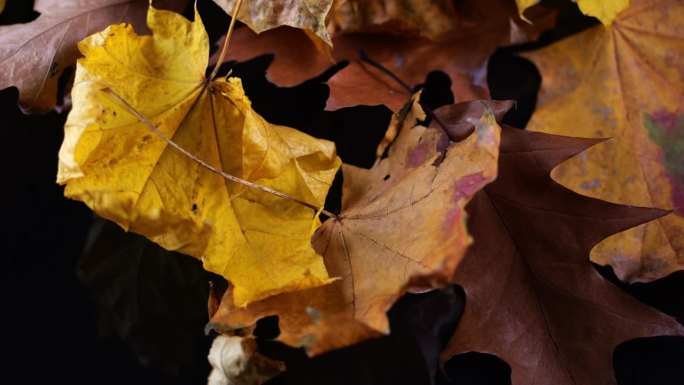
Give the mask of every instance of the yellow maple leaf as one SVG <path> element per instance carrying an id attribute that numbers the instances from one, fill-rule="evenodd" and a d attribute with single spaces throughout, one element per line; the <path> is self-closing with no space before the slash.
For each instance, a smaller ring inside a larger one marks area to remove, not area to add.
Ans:
<path id="1" fill-rule="evenodd" d="M 586 15 L 598 18 L 604 25 L 609 26 L 611 25 L 613 21 L 621 12 L 629 7 L 630 0 L 574 0 L 578 5 L 580 10 Z M 527 20 L 523 15 L 525 10 L 539 3 L 541 0 L 516 0 L 520 16 L 525 20 Z"/>
<path id="2" fill-rule="evenodd" d="M 149 8 L 147 22 L 152 36 L 138 36 L 129 25 L 114 25 L 79 42 L 79 49 L 86 56 L 78 61 L 72 96 L 74 106 L 65 124 L 65 137 L 59 156 L 58 183 L 66 184 L 65 196 L 83 201 L 100 215 L 116 222 L 124 228 L 144 235 L 168 249 L 180 251 L 202 259 L 206 269 L 225 276 L 235 287 L 237 307 L 277 293 L 322 285 L 330 281 L 322 260 L 310 246 L 311 230 L 321 225 L 312 207 L 321 207 L 340 162 L 333 143 L 316 139 L 290 128 L 270 124 L 254 112 L 238 78 L 209 81 L 205 76 L 209 50 L 208 38 L 199 15 L 191 22 L 176 13 Z M 172 146 L 162 135 L 210 166 L 234 176 L 280 192 L 307 203 L 309 207 L 257 189 L 230 182 Z M 152 123 L 161 136 L 149 129 Z M 136 113 L 148 119 L 146 125 Z M 123 105 L 119 97 L 135 109 Z"/>
<path id="3" fill-rule="evenodd" d="M 682 169 L 684 154 L 684 43 L 684 3 L 677 0 L 633 0 L 630 8 L 620 14 L 609 29 L 598 26 L 536 52 L 525 54 L 539 67 L 543 80 L 537 109 L 528 125 L 528 129 L 556 134 L 610 139 L 591 148 L 560 165 L 553 173 L 554 179 L 579 193 L 617 203 L 675 210 L 672 214 L 608 238 L 592 250 L 591 259 L 600 264 L 611 264 L 620 278 L 629 281 L 650 281 L 684 268 L 684 176 Z"/>

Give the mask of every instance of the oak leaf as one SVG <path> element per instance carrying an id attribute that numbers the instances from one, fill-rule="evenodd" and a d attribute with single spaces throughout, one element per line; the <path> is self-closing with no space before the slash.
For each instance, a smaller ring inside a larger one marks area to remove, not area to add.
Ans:
<path id="1" fill-rule="evenodd" d="M 446 136 L 440 131 L 415 124 L 425 116 L 415 97 L 412 108 L 403 121 L 403 126 L 387 157 L 369 170 L 343 164 L 343 180 L 342 211 L 338 218 L 327 220 L 311 239 L 314 247 L 324 258 L 329 273 L 340 279 L 328 285 L 308 290 L 287 293 L 252 303 L 244 308 L 236 308 L 233 304 L 231 289 L 225 294 L 220 307 L 210 321 L 214 327 L 225 332 L 254 324 L 259 318 L 278 314 L 281 333 L 278 338 L 287 344 L 306 347 L 312 355 L 351 344 L 388 332 L 387 310 L 407 290 L 423 290 L 444 285 L 451 276 L 470 242 L 465 226 L 464 205 L 478 189 L 495 178 L 499 139 L 499 128 L 490 112 L 475 120 L 478 131 L 461 142 L 449 145 Z"/>
<path id="2" fill-rule="evenodd" d="M 616 235 L 600 243 L 592 252 L 592 260 L 602 265 L 611 264 L 620 278 L 629 282 L 654 280 L 684 267 L 684 175 L 681 171 L 684 164 L 684 104 L 684 2 L 673 0 L 633 0 L 630 8 L 621 13 L 610 28 L 598 26 L 549 47 L 524 55 L 533 60 L 541 71 L 543 80 L 537 108 L 528 126 L 530 130 L 574 136 L 612 138 L 593 147 L 559 166 L 553 173 L 554 179 L 581 194 L 617 203 L 674 210 L 672 214 Z"/>
<path id="3" fill-rule="evenodd" d="M 329 45 L 333 45 L 326 27 L 326 18 L 333 4 L 333 0 L 245 0 L 238 12 L 238 19 L 250 27 L 254 32 L 259 33 L 281 26 L 288 26 L 308 30 Z M 215 0 L 213 1 L 231 16 L 234 11 L 236 0 Z"/>
<path id="4" fill-rule="evenodd" d="M 612 351 L 619 343 L 633 338 L 666 334 L 684 335 L 684 329 L 673 319 L 641 303 L 599 275 L 589 261 L 588 254 L 592 246 L 606 236 L 662 215 L 660 210 L 621 206 L 579 195 L 555 183 L 548 174 L 558 163 L 596 143 L 594 139 L 569 138 L 519 130 L 503 126 L 498 179 L 477 193 L 467 208 L 474 242 L 455 275 L 455 280 L 466 292 L 467 304 L 463 317 L 442 356 L 443 363 L 455 354 L 473 351 L 495 354 L 511 366 L 513 384 L 613 384 Z M 443 120 L 448 120 L 451 112 L 447 107 L 434 112 Z"/>
<path id="5" fill-rule="evenodd" d="M 291 128 L 269 124 L 253 110 L 238 78 L 219 79 L 209 82 L 205 75 L 209 49 L 207 36 L 198 13 L 192 23 L 176 13 L 149 8 L 148 21 L 152 36 L 138 36 L 129 25 L 113 25 L 78 44 L 86 58 L 79 59 L 72 95 L 74 107 L 67 119 L 64 139 L 59 158 L 58 183 L 66 184 L 65 196 L 83 201 L 101 216 L 114 221 L 124 228 L 144 235 L 168 249 L 180 251 L 202 259 L 207 270 L 223 275 L 235 285 L 235 301 L 238 306 L 277 293 L 325 284 L 330 281 L 323 262 L 310 245 L 311 232 L 321 224 L 311 207 L 321 207 L 340 162 L 332 143 L 315 139 Z M 309 207 L 263 191 L 228 181 L 188 155 L 200 158 L 208 166 L 307 203 Z M 131 108 L 156 127 L 158 136 Z M 186 153 L 179 152 L 171 143 L 183 148 Z"/>
<path id="6" fill-rule="evenodd" d="M 114 22 L 128 22 L 140 27 L 144 27 L 144 15 L 149 2 L 145 0 L 95 0 L 75 1 L 35 0 L 34 9 L 42 14 L 34 21 L 27 24 L 0 26 L 0 89 L 16 85 L 20 93 L 19 103 L 25 113 L 44 113 L 53 108 L 57 99 L 58 81 L 64 70 L 74 65 L 79 55 L 77 46 L 78 41 Z M 161 4 L 174 9 L 182 9 L 187 2 L 183 0 L 167 0 Z"/>
<path id="7" fill-rule="evenodd" d="M 486 72 L 488 58 L 497 47 L 531 40 L 554 23 L 555 14 L 539 7 L 531 18 L 536 21 L 533 26 L 517 18 L 514 4 L 500 0 L 488 0 L 462 6 L 459 15 L 461 21 L 457 29 L 446 32 L 430 40 L 421 37 L 399 36 L 384 34 L 339 34 L 333 37 L 334 46 L 332 56 L 336 62 L 351 61 L 348 65 L 327 81 L 331 92 L 325 109 L 333 110 L 354 105 L 386 105 L 396 113 L 409 100 L 411 92 L 406 90 L 386 74 L 359 59 L 359 49 L 363 48 L 370 58 L 387 68 L 411 87 L 421 84 L 431 71 L 443 71 L 452 79 L 451 89 L 457 100 L 473 100 L 487 97 Z M 275 59 L 267 71 L 267 79 L 280 86 L 293 86 L 322 73 L 334 63 L 309 43 L 305 35 L 299 31 L 283 29 L 269 32 L 257 36 L 246 29 L 236 31 L 234 39 L 236 48 L 229 53 L 228 59 L 242 61 L 273 52 Z"/>

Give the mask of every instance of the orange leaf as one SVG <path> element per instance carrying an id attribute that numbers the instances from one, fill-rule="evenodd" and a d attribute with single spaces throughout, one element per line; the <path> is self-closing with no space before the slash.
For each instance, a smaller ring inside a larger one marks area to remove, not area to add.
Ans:
<path id="1" fill-rule="evenodd" d="M 620 278 L 631 282 L 657 279 L 684 267 L 684 174 L 681 170 L 684 164 L 684 4 L 677 0 L 637 0 L 617 17 L 611 27 L 598 26 L 544 49 L 526 55 L 540 67 L 543 80 L 538 108 L 528 126 L 531 130 L 575 136 L 613 138 L 589 149 L 558 167 L 553 174 L 554 179 L 581 194 L 623 204 L 671 209 L 676 211 L 665 217 L 613 236 L 599 244 L 592 252 L 592 260 L 600 264 L 611 264 Z"/>
<path id="2" fill-rule="evenodd" d="M 210 321 L 223 331 L 247 326 L 268 315 L 279 315 L 281 333 L 279 340 L 297 346 L 304 345 L 314 354 L 354 343 L 389 331 L 385 312 L 406 291 L 428 289 L 446 285 L 471 241 L 466 231 L 463 207 L 474 193 L 495 178 L 499 141 L 499 128 L 490 111 L 473 120 L 477 131 L 461 142 L 450 145 L 443 131 L 414 124 L 425 116 L 414 98 L 413 109 L 404 120 L 404 124 L 388 156 L 370 170 L 344 165 L 343 209 L 338 219 L 326 221 L 313 237 L 314 248 L 323 256 L 330 275 L 340 278 L 331 284 L 314 289 L 283 294 L 252 303 L 243 308 L 235 308 L 230 290 L 224 297 L 220 308 Z"/>

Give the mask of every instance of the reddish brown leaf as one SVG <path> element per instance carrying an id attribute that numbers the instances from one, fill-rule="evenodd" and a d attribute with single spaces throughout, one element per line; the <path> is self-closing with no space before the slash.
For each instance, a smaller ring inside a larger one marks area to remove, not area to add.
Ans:
<path id="1" fill-rule="evenodd" d="M 93 0 L 75 1 L 37 0 L 34 9 L 42 14 L 32 23 L 4 26 L 0 26 L 0 89 L 15 86 L 19 89 L 20 95 L 19 103 L 25 113 L 45 113 L 54 107 L 57 99 L 58 82 L 65 69 L 73 66 L 80 54 L 76 45 L 83 38 L 112 24 L 125 23 L 132 23 L 139 32 L 146 32 L 145 17 L 149 1 L 145 0 Z M 187 0 L 159 0 L 154 2 L 155 6 L 165 9 L 183 10 L 187 4 Z"/>
<path id="2" fill-rule="evenodd" d="M 639 302 L 600 276 L 589 262 L 589 251 L 598 242 L 607 236 L 663 215 L 663 211 L 617 205 L 579 195 L 554 182 L 548 174 L 558 163 L 594 144 L 598 140 L 562 137 L 513 129 L 504 127 L 498 179 L 476 195 L 469 205 L 470 228 L 476 241 L 456 274 L 456 282 L 464 287 L 467 297 L 467 306 L 460 324 L 442 356 L 443 361 L 462 352 L 477 351 L 495 354 L 508 362 L 512 369 L 513 384 L 615 384 L 612 366 L 612 351 L 619 343 L 632 338 L 659 335 L 683 335 L 684 329 L 675 320 Z M 448 109 L 436 112 L 441 116 L 448 116 Z"/>
<path id="3" fill-rule="evenodd" d="M 461 142 L 449 145 L 442 131 L 415 125 L 425 117 L 416 101 L 387 157 L 368 170 L 347 165 L 343 165 L 344 187 L 340 218 L 327 220 L 313 237 L 312 243 L 317 252 L 323 256 L 330 276 L 339 278 L 336 282 L 318 288 L 278 295 L 238 308 L 234 306 L 231 291 L 227 293 L 212 321 L 219 329 L 227 330 L 250 326 L 264 316 L 278 315 L 281 331 L 280 340 L 295 346 L 305 345 L 312 355 L 389 332 L 386 312 L 397 299 L 408 290 L 422 290 L 442 286 L 448 282 L 470 242 L 465 226 L 463 207 L 473 194 L 494 178 L 499 143 L 498 126 L 490 112 L 473 121 L 478 126 L 476 132 Z"/>
<path id="4" fill-rule="evenodd" d="M 334 36 L 332 56 L 336 62 L 350 61 L 349 65 L 336 74 L 328 81 L 331 91 L 326 108 L 332 110 L 355 105 L 386 105 L 396 113 L 409 99 L 411 95 L 387 75 L 359 59 L 359 48 L 363 48 L 369 57 L 394 73 L 411 87 L 422 83 L 430 71 L 441 70 L 451 77 L 453 94 L 458 101 L 486 98 L 488 94 L 486 83 L 486 67 L 488 58 L 497 47 L 535 39 L 539 33 L 552 25 L 555 19 L 553 13 L 542 8 L 532 9 L 529 16 L 536 24 L 529 24 L 519 19 L 514 3 L 503 0 L 487 0 L 464 6 L 458 10 L 461 21 L 457 29 L 442 34 L 433 40 L 417 37 L 396 36 L 384 34 L 343 34 Z M 228 56 L 230 60 L 244 61 L 263 54 L 274 53 L 275 59 L 267 71 L 268 79 L 279 86 L 293 86 L 322 73 L 333 64 L 329 58 L 318 52 L 301 31 L 282 29 L 263 33 L 258 36 L 244 27 L 234 35 L 235 43 Z"/>

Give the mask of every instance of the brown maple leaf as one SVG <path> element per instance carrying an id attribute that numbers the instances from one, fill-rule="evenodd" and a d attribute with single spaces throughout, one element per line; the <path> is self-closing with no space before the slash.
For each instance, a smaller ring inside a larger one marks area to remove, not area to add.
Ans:
<path id="1" fill-rule="evenodd" d="M 454 29 L 460 21 L 455 2 L 451 1 L 435 0 L 347 0 L 336 6 L 327 28 L 335 34 L 346 32 L 384 32 L 393 34 L 412 35 L 420 35 L 432 38 L 436 37 L 443 33 Z"/>
<path id="2" fill-rule="evenodd" d="M 615 346 L 628 339 L 658 335 L 684 334 L 684 329 L 671 318 L 639 302 L 599 275 L 589 262 L 589 251 L 598 242 L 607 236 L 663 215 L 663 211 L 617 205 L 579 195 L 554 182 L 548 174 L 558 163 L 598 142 L 594 139 L 571 138 L 524 131 L 503 127 L 499 178 L 475 196 L 468 207 L 470 226 L 475 242 L 457 272 L 456 281 L 466 290 L 467 306 L 462 319 L 448 346 L 442 354 L 442 361 L 462 352 L 477 351 L 496 354 L 511 366 L 513 384 L 615 384 L 612 368 L 612 352 Z M 449 107 L 435 111 L 444 120 L 449 120 Z"/>
<path id="3" fill-rule="evenodd" d="M 24 113 L 46 113 L 55 106 L 59 80 L 65 69 L 74 66 L 77 58 L 81 56 L 76 43 L 89 35 L 114 23 L 132 23 L 138 31 L 146 31 L 145 20 L 146 10 L 149 5 L 149 0 L 85 0 L 81 1 L 35 0 L 34 9 L 42 14 L 35 20 L 27 24 L 0 26 L 0 89 L 15 86 L 19 89 L 20 95 L 19 103 Z M 187 0 L 165 0 L 154 2 L 163 9 L 183 10 Z"/>
<path id="4" fill-rule="evenodd" d="M 488 58 L 497 47 L 533 40 L 544 30 L 554 24 L 555 14 L 541 7 L 531 10 L 529 17 L 535 20 L 535 25 L 520 20 L 514 3 L 503 0 L 487 0 L 474 3 L 467 2 L 458 9 L 460 20 L 457 29 L 445 32 L 431 40 L 416 36 L 399 36 L 387 34 L 339 34 L 333 37 L 332 58 L 337 62 L 350 61 L 349 65 L 337 73 L 327 82 L 331 90 L 326 109 L 331 110 L 357 105 L 386 105 L 396 113 L 409 100 L 411 92 L 380 70 L 359 58 L 359 49 L 363 48 L 369 58 L 381 65 L 406 82 L 409 89 L 421 83 L 430 72 L 439 70 L 449 75 L 452 81 L 451 89 L 456 99 L 461 101 L 485 98 L 489 96 L 486 83 L 486 69 Z M 228 55 L 229 60 L 245 61 L 264 54 L 273 53 L 276 58 L 267 71 L 268 80 L 280 86 L 293 86 L 322 73 L 334 63 L 330 58 L 318 51 L 302 32 L 290 29 L 280 29 L 263 33 L 258 36 L 247 29 L 237 30 L 233 38 L 235 43 Z"/>
<path id="5" fill-rule="evenodd" d="M 307 347 L 310 353 L 314 354 L 354 343 L 389 331 L 386 312 L 397 299 L 408 290 L 422 290 L 442 286 L 449 281 L 471 239 L 466 232 L 463 207 L 473 194 L 497 175 L 495 168 L 499 143 L 499 129 L 492 114 L 488 113 L 474 121 L 478 127 L 476 132 L 461 142 L 450 145 L 442 130 L 428 129 L 415 123 L 425 117 L 416 99 L 387 157 L 368 170 L 348 165 L 343 166 L 344 183 L 341 213 L 338 218 L 327 220 L 313 237 L 312 243 L 317 252 L 323 256 L 330 276 L 339 278 L 335 282 L 318 288 L 283 294 L 251 303 L 243 308 L 235 308 L 230 289 L 210 322 L 223 331 L 253 325 L 259 318 L 278 314 L 281 332 L 279 339 L 288 344 Z"/>

